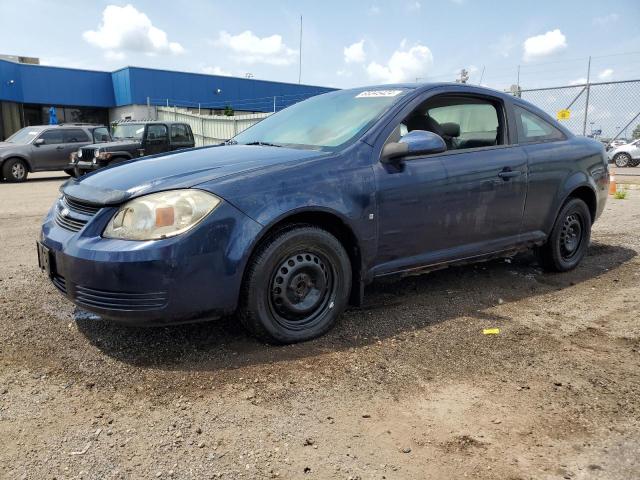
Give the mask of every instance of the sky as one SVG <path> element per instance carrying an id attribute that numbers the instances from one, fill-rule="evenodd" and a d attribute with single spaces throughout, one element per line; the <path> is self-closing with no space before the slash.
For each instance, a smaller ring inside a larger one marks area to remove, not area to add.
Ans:
<path id="1" fill-rule="evenodd" d="M 504 89 L 517 82 L 519 65 L 521 87 L 528 88 L 585 82 L 587 74 L 587 57 L 592 56 L 591 81 L 640 78 L 640 0 L 578 1 L 566 0 L 512 1 L 449 0 L 287 1 L 234 1 L 198 0 L 163 2 L 157 1 L 0 0 L 0 53 L 40 57 L 42 64 L 112 71 L 127 65 L 237 76 L 251 75 L 255 78 L 298 83 L 300 19 L 302 14 L 302 83 L 343 88 L 362 85 L 414 81 L 454 81 L 463 67 L 469 72 L 469 82 Z"/>

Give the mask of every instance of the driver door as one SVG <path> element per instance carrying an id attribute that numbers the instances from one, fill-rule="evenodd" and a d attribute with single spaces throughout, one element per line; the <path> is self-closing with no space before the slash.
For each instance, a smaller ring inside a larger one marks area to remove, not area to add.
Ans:
<path id="1" fill-rule="evenodd" d="M 62 168 L 61 158 L 65 156 L 65 151 L 63 129 L 54 127 L 42 132 L 32 145 L 32 153 L 31 157 L 34 170 L 56 170 Z M 65 160 L 68 162 L 68 155 Z"/>
<path id="2" fill-rule="evenodd" d="M 163 124 L 148 124 L 144 136 L 145 139 L 143 147 L 145 156 L 161 153 L 168 151 L 169 145 L 169 138 L 167 126 Z"/>
<path id="3" fill-rule="evenodd" d="M 374 167 L 378 186 L 379 230 L 376 275 L 461 259 L 489 253 L 506 248 L 518 242 L 522 224 L 527 185 L 527 159 L 522 147 L 509 145 L 506 113 L 500 100 L 491 97 L 455 96 L 440 95 L 427 100 L 402 121 L 410 130 L 427 130 L 444 137 L 448 150 L 444 153 L 410 157 L 391 165 L 378 162 Z M 418 121 L 415 115 L 424 115 L 428 121 Z"/>

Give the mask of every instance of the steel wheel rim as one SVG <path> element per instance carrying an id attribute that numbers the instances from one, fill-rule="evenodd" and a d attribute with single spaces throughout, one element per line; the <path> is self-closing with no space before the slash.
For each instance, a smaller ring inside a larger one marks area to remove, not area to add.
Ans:
<path id="1" fill-rule="evenodd" d="M 15 179 L 21 179 L 24 177 L 25 171 L 26 171 L 24 166 L 20 163 L 17 163 L 13 165 L 11 170 L 12 174 Z"/>
<path id="2" fill-rule="evenodd" d="M 564 219 L 560 237 L 560 249 L 563 260 L 570 260 L 575 257 L 580 250 L 582 244 L 583 238 L 584 225 L 581 216 L 576 213 L 571 213 Z"/>
<path id="3" fill-rule="evenodd" d="M 303 251 L 289 255 L 281 261 L 273 272 L 269 287 L 269 306 L 274 318 L 279 325 L 290 330 L 302 330 L 311 328 L 321 321 L 322 314 L 331 300 L 335 279 L 335 273 L 332 266 L 323 255 L 307 251 Z"/>

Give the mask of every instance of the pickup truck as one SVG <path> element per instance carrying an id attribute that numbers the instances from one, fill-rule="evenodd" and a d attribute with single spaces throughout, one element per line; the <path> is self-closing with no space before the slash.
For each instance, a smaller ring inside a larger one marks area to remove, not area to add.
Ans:
<path id="1" fill-rule="evenodd" d="M 195 147 L 193 132 L 187 123 L 156 121 L 127 121 L 115 124 L 112 130 L 113 141 L 104 143 L 83 146 L 71 154 L 69 166 L 77 176 L 117 163 L 136 158 L 182 149 Z"/>

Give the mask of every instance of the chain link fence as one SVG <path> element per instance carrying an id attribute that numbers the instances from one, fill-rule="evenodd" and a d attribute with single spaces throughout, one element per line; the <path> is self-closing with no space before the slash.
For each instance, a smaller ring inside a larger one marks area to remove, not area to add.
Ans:
<path id="1" fill-rule="evenodd" d="M 555 118 L 561 110 L 570 110 L 569 118 L 559 121 L 575 134 L 592 136 L 604 140 L 611 141 L 617 138 L 626 139 L 631 139 L 635 128 L 640 124 L 640 80 L 628 80 L 626 81 L 604 82 L 555 87 L 518 90 L 515 94 L 537 106 Z"/>

